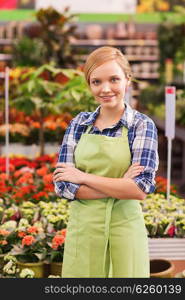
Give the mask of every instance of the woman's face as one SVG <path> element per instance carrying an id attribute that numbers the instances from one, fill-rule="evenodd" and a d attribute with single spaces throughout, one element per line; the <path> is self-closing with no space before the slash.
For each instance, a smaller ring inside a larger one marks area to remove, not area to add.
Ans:
<path id="1" fill-rule="evenodd" d="M 128 83 L 128 79 L 125 77 L 125 73 L 124 72 L 118 63 L 114 60 L 111 60 L 105 63 L 104 63 L 98 67 L 94 70 L 92 72 L 90 76 L 90 83 L 89 83 L 91 91 L 97 102 L 101 104 L 101 106 L 109 108 L 122 107 L 123 107 L 123 103 L 125 92 L 126 87 Z"/>

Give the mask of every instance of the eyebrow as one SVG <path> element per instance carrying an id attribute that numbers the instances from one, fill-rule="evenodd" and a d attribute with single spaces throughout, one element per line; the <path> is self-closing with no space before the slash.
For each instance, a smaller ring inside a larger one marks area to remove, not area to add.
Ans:
<path id="1" fill-rule="evenodd" d="M 111 75 L 110 78 L 115 77 L 119 77 L 119 75 L 115 74 L 116 75 Z M 90 80 L 100 79 L 98 77 L 95 77 Z"/>

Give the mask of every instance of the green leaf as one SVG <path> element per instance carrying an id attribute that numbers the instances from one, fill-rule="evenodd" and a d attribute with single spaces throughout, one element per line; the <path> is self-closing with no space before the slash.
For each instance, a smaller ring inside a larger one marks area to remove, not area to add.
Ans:
<path id="1" fill-rule="evenodd" d="M 78 102 L 80 101 L 81 96 L 78 92 L 73 89 L 72 91 L 71 89 L 71 94 L 74 99 Z"/>
<path id="2" fill-rule="evenodd" d="M 31 92 L 33 89 L 35 84 L 33 80 L 31 80 L 28 82 L 27 89 L 28 87 L 28 92 Z"/>

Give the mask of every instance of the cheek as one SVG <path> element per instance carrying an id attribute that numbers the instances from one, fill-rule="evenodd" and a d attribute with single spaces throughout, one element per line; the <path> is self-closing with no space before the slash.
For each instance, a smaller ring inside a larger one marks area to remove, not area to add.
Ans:
<path id="1" fill-rule="evenodd" d="M 114 90 L 114 92 L 119 93 L 119 94 L 124 92 L 125 90 L 125 86 L 124 86 L 120 84 L 120 85 L 115 86 L 112 90 Z"/>
<path id="2" fill-rule="evenodd" d="M 98 94 L 99 90 L 98 87 L 90 87 L 91 93 L 94 95 Z"/>
<path id="3" fill-rule="evenodd" d="M 126 85 L 127 84 L 124 83 L 120 84 L 117 88 L 117 89 L 120 93 L 124 93 L 126 89 Z"/>

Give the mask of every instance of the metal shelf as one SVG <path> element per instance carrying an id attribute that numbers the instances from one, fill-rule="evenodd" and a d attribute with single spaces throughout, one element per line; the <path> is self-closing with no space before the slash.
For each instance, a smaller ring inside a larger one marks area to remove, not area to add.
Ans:
<path id="1" fill-rule="evenodd" d="M 9 45 L 13 44 L 13 41 L 14 43 L 15 39 L 0 39 L 0 46 L 3 45 Z"/>
<path id="2" fill-rule="evenodd" d="M 6 54 L 0 53 L 0 61 L 4 61 L 11 60 L 12 59 L 12 55 L 10 54 Z"/>
<path id="3" fill-rule="evenodd" d="M 128 60 L 131 61 L 158 61 L 159 57 L 156 55 L 146 55 L 148 56 L 142 55 L 129 55 L 125 54 Z M 83 61 L 85 61 L 87 59 L 88 55 L 89 54 L 78 54 L 74 56 L 76 57 L 75 58 L 79 59 Z"/>
<path id="4" fill-rule="evenodd" d="M 101 46 L 105 45 L 118 46 L 158 46 L 158 41 L 156 40 L 145 40 L 141 39 L 131 40 L 126 40 L 100 39 L 96 39 L 92 40 L 88 39 L 79 39 L 77 40 L 73 40 L 71 41 L 71 45 L 78 46 Z"/>

